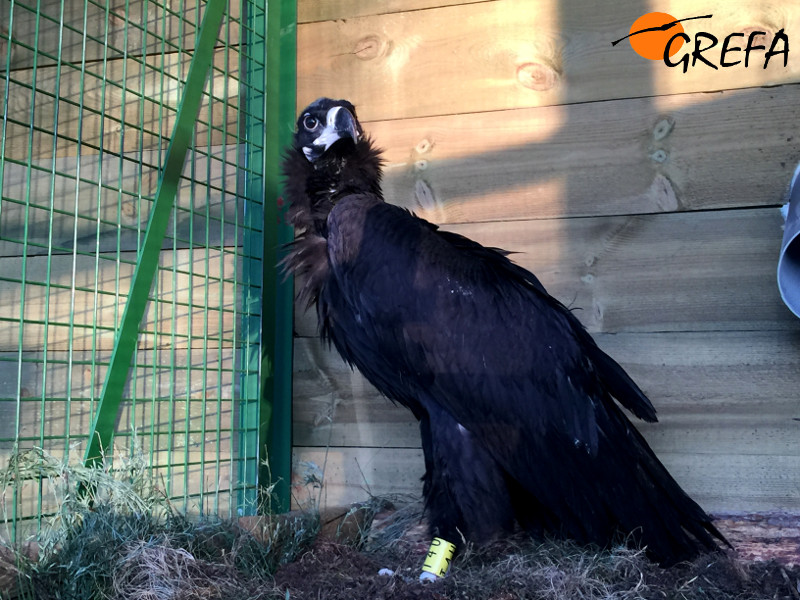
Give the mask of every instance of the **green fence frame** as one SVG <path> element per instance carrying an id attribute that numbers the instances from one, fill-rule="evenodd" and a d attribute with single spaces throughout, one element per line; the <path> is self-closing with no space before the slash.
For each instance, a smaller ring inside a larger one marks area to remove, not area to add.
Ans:
<path id="1" fill-rule="evenodd" d="M 157 268 L 160 251 L 163 244 L 188 150 L 192 141 L 194 125 L 213 56 L 217 36 L 226 4 L 225 0 L 208 0 L 186 83 L 184 87 L 175 125 L 166 154 L 155 199 L 136 266 L 96 414 L 90 430 L 84 458 L 87 466 L 93 466 L 102 461 L 109 451 L 124 390 L 139 337 L 139 328 L 147 306 Z"/>
<path id="2" fill-rule="evenodd" d="M 128 0 L 116 10 L 102 0 L 71 4 L 45 0 L 14 0 L 0 17 L 0 94 L 3 98 L 0 151 L 0 295 L 19 306 L 15 315 L 0 314 L 0 328 L 16 332 L 17 342 L 0 350 L 0 439 L 0 507 L 13 540 L 22 521 L 40 527 L 48 512 L 44 480 L 16 479 L 4 460 L 30 448 L 52 448 L 64 461 L 77 443 L 88 465 L 110 457 L 111 445 L 133 449 L 136 437 L 146 437 L 146 455 L 166 476 L 167 493 L 190 509 L 218 513 L 218 506 L 230 506 L 231 515 L 289 508 L 291 467 L 292 284 L 277 268 L 284 244 L 293 238 L 280 198 L 280 151 L 291 139 L 294 118 L 296 4 L 285 0 L 235 0 L 188 3 L 177 13 L 163 0 Z M 220 504 L 219 489 L 203 479 L 206 467 L 221 473 L 228 464 L 230 502 Z M 192 61 L 185 79 L 169 70 L 170 56 Z M 23 93 L 29 97 L 28 117 L 21 117 L 9 107 Z M 154 173 L 158 164 L 158 189 L 148 193 L 140 178 Z M 74 206 L 53 195 L 57 186 L 74 189 Z M 200 488 L 189 490 L 189 469 L 200 470 Z M 32 150 L 43 138 L 52 146 L 38 154 L 53 159 L 38 160 Z M 177 111 L 165 101 L 164 88 L 181 97 Z M 194 189 L 196 177 L 206 195 L 186 199 L 186 187 Z M 132 205 L 135 215 L 148 214 L 147 225 L 122 216 Z M 239 349 L 225 363 L 217 342 Z M 62 121 L 75 113 L 77 133 L 68 133 Z M 49 181 L 49 200 L 37 192 L 40 178 Z M 64 283 L 62 265 L 72 262 L 72 280 Z M 72 145 L 67 162 L 56 157 L 66 143 Z M 41 109 L 52 101 L 55 113 L 42 120 Z M 185 50 L 179 42 L 193 34 L 194 50 Z M 31 312 L 30 301 L 42 299 L 43 313 Z M 235 131 L 227 114 L 232 106 L 239 116 Z M 27 155 L 19 149 L 20 130 L 27 136 Z M 35 22 L 35 31 L 26 37 L 25 22 Z M 238 85 L 238 104 L 229 104 L 233 90 Z M 116 331 L 113 350 L 103 341 Z M 196 122 L 208 140 L 197 140 Z M 161 331 L 159 315 L 172 325 Z M 162 85 L 162 93 L 152 98 L 147 94 Z M 84 133 L 99 122 L 95 137 Z M 16 64 L 21 54 L 28 63 L 22 68 Z M 74 222 L 72 237 L 62 231 Z M 156 124 L 172 122 L 172 132 Z M 188 263 L 178 263 L 188 247 Z M 131 159 L 131 146 L 143 149 Z M 81 282 L 74 274 L 86 266 Z M 235 238 L 235 251 L 224 248 Z M 179 360 L 178 343 L 187 358 Z M 65 297 L 70 307 L 56 306 Z M 137 260 L 126 258 L 135 249 Z"/>
<path id="3" fill-rule="evenodd" d="M 264 10 L 251 5 L 252 11 L 245 16 L 248 54 L 245 67 L 248 92 L 243 100 L 248 144 L 248 197 L 256 199 L 249 218 L 264 222 L 264 240 L 251 239 L 252 248 L 248 255 L 262 254 L 263 261 L 252 261 L 247 268 L 248 277 L 254 281 L 263 281 L 262 297 L 272 299 L 272 307 L 263 306 L 260 321 L 248 323 L 246 335 L 257 336 L 261 341 L 261 354 L 248 356 L 249 372 L 259 371 L 259 378 L 250 378 L 242 384 L 259 396 L 259 403 L 247 403 L 240 415 L 249 422 L 258 422 L 257 430 L 242 438 L 242 456 L 258 456 L 258 461 L 242 463 L 241 480 L 261 482 L 259 486 L 248 489 L 239 504 L 243 506 L 257 505 L 275 512 L 285 512 L 290 506 L 292 427 L 292 358 L 293 280 L 282 275 L 278 266 L 285 244 L 293 239 L 293 229 L 285 222 L 281 191 L 280 158 L 282 150 L 290 143 L 293 132 L 295 112 L 296 2 L 292 0 L 270 0 Z M 247 302 L 260 304 L 263 298 L 251 297 Z"/>
<path id="4" fill-rule="evenodd" d="M 265 125 L 267 136 L 265 159 L 265 215 L 264 282 L 264 297 L 273 299 L 275 310 L 266 314 L 263 326 L 262 381 L 261 390 L 265 405 L 270 407 L 269 413 L 262 408 L 262 436 L 266 437 L 260 448 L 266 448 L 267 461 L 262 461 L 261 481 L 268 481 L 273 489 L 274 511 L 283 512 L 290 509 L 290 492 L 292 449 L 292 398 L 293 310 L 294 288 L 292 279 L 284 277 L 278 269 L 284 246 L 293 239 L 293 230 L 284 217 L 285 205 L 281 202 L 281 153 L 292 141 L 296 108 L 296 31 L 297 9 L 295 0 L 268 1 L 267 38 L 267 87 Z"/>

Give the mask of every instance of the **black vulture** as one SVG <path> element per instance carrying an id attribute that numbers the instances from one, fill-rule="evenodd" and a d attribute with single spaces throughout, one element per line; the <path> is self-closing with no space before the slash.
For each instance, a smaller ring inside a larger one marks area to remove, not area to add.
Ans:
<path id="1" fill-rule="evenodd" d="M 300 113 L 293 145 L 287 151 L 283 166 L 289 218 L 297 233 L 285 260 L 287 269 L 299 277 L 299 301 L 316 307 L 321 334 L 386 397 L 410 409 L 419 422 L 425 462 L 423 493 L 432 535 L 452 543 L 489 541 L 518 526 L 535 535 L 559 536 L 606 546 L 625 535 L 630 542 L 645 546 L 649 557 L 667 566 L 719 548 L 717 541 L 727 543 L 702 508 L 682 490 L 620 408 L 646 421 L 656 422 L 656 411 L 644 393 L 614 360 L 602 351 L 568 308 L 548 294 L 536 276 L 507 259 L 507 253 L 444 230 L 402 208 L 384 201 L 381 186 L 381 154 L 359 124 L 353 104 L 321 97 Z"/>

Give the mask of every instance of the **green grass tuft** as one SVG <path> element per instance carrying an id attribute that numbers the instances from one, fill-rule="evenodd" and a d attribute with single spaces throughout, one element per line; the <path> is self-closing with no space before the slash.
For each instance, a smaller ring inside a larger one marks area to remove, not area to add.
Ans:
<path id="1" fill-rule="evenodd" d="M 49 600 L 151 600 L 187 598 L 260 599 L 285 597 L 274 588 L 271 576 L 279 566 L 293 560 L 308 547 L 316 537 L 319 527 L 319 513 L 308 512 L 292 519 L 265 519 L 266 525 L 258 537 L 235 522 L 212 516 L 187 517 L 173 509 L 166 495 L 152 479 L 142 457 L 116 461 L 114 467 L 90 468 L 61 461 L 39 449 L 15 454 L 0 479 L 6 485 L 13 480 L 42 480 L 57 508 L 35 540 L 36 556 L 29 557 L 19 548 L 6 547 L 0 555 L 0 586 L 5 575 L 10 581 L 0 592 L 2 598 Z"/>

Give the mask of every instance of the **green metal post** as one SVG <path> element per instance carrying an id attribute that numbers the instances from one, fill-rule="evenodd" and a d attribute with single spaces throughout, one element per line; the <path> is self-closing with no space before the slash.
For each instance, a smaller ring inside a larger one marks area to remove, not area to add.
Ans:
<path id="1" fill-rule="evenodd" d="M 159 184 L 115 343 L 96 414 L 91 427 L 85 458 L 87 466 L 98 462 L 110 447 L 120 404 L 138 339 L 138 330 L 147 305 L 149 294 L 157 268 L 160 251 L 174 202 L 187 151 L 190 145 L 207 75 L 213 58 L 216 41 L 226 4 L 225 0 L 209 0 L 207 5 L 178 111 L 174 128 L 160 176 Z"/>
<path id="2" fill-rule="evenodd" d="M 246 356 L 240 410 L 243 434 L 240 439 L 240 480 L 246 486 L 239 501 L 239 512 L 249 512 L 259 507 L 278 512 L 288 511 L 290 500 L 291 454 L 292 332 L 293 286 L 291 279 L 285 279 L 278 266 L 283 246 L 292 239 L 294 233 L 283 217 L 284 208 L 280 200 L 280 166 L 282 150 L 292 139 L 295 106 L 296 3 L 292 0 L 267 0 L 266 9 L 248 2 L 243 2 L 243 11 L 247 9 L 246 28 L 248 40 L 243 53 L 245 60 L 243 67 L 247 92 L 244 99 L 245 128 L 248 138 L 246 192 L 249 209 L 246 213 L 250 230 L 264 232 L 260 241 L 254 235 L 245 241 L 247 261 L 245 275 L 251 283 L 244 288 L 253 291 L 261 284 L 261 296 L 246 296 L 242 332 L 252 349 L 254 340 L 260 340 L 260 353 L 251 352 Z"/>
<path id="3" fill-rule="evenodd" d="M 267 17 L 267 69 L 265 170 L 265 189 L 264 284 L 263 293 L 265 299 L 274 299 L 274 310 L 263 310 L 262 315 L 262 384 L 261 388 L 263 407 L 259 430 L 260 448 L 265 449 L 269 464 L 261 464 L 260 481 L 270 481 L 273 491 L 273 509 L 279 512 L 290 510 L 292 431 L 293 282 L 283 276 L 277 265 L 281 258 L 282 248 L 293 239 L 293 231 L 283 216 L 285 208 L 279 200 L 281 196 L 281 157 L 283 150 L 291 143 L 296 109 L 296 0 L 268 0 Z"/>
<path id="4" fill-rule="evenodd" d="M 239 194 L 244 200 L 244 226 L 247 233 L 244 237 L 243 298 L 241 332 L 244 350 L 238 410 L 239 430 L 237 461 L 237 480 L 240 484 L 237 508 L 238 514 L 255 514 L 258 508 L 259 462 L 259 421 L 261 412 L 260 352 L 263 285 L 264 209 L 264 173 L 266 66 L 266 7 L 246 0 L 242 0 L 242 92 L 240 100 L 241 125 L 246 142 L 245 147 L 242 183 L 245 189 Z"/>

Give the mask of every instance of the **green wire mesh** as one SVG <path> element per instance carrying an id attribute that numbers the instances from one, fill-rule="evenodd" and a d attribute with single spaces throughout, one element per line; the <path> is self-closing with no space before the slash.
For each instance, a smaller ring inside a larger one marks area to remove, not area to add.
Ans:
<path id="1" fill-rule="evenodd" d="M 83 455 L 144 233 L 203 12 L 204 2 L 4 0 L 0 5 L 0 91 L 2 95 L 2 132 L 0 143 L 0 465 L 3 469 L 15 452 L 36 447 L 65 460 Z M 229 516 L 246 509 L 241 503 L 256 482 L 257 448 L 243 442 L 258 431 L 250 408 L 258 399 L 260 304 L 263 242 L 262 193 L 252 193 L 261 177 L 260 166 L 247 160 L 253 146 L 263 145 L 263 139 L 248 139 L 248 122 L 253 119 L 239 98 L 248 94 L 248 82 L 239 73 L 252 57 L 243 56 L 242 37 L 250 43 L 266 29 L 252 26 L 252 19 L 264 18 L 263 8 L 231 1 L 218 36 L 213 63 L 159 262 L 116 426 L 112 456 L 143 453 L 176 506 Z M 0 507 L 11 539 L 36 528 L 53 509 L 40 481 L 11 478 L 0 492 Z"/>

